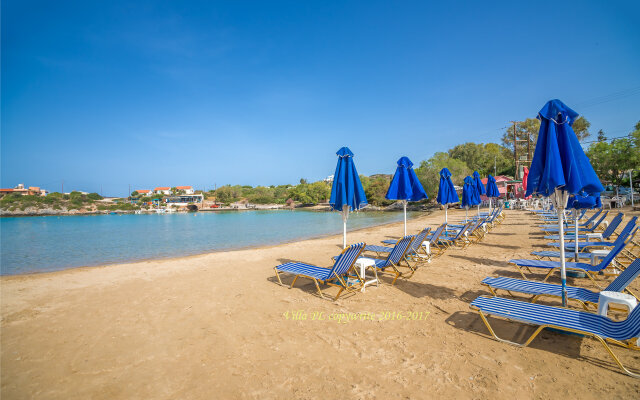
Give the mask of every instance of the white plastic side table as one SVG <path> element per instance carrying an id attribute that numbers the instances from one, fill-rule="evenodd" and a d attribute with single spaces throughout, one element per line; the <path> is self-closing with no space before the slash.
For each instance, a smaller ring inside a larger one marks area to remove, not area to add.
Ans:
<path id="1" fill-rule="evenodd" d="M 422 246 L 426 254 L 429 256 L 431 255 L 430 246 L 430 241 L 423 241 Z M 427 260 L 428 263 L 431 263 L 431 259 L 430 256 Z"/>
<path id="2" fill-rule="evenodd" d="M 610 252 L 610 250 L 591 250 L 590 255 L 591 253 L 591 265 L 595 265 L 600 262 L 600 259 L 605 258 Z"/>
<path id="3" fill-rule="evenodd" d="M 377 274 L 377 270 L 375 266 L 375 260 L 370 258 L 362 257 L 356 260 L 355 266 L 360 268 L 360 276 L 363 281 L 363 285 L 360 291 L 364 292 L 367 285 L 375 283 L 377 288 L 379 282 Z M 366 278 L 366 271 L 367 267 L 371 267 L 374 272 L 375 279 L 367 281 Z"/>
<path id="4" fill-rule="evenodd" d="M 622 305 L 627 307 L 630 313 L 637 305 L 637 301 L 635 297 L 631 295 L 624 293 L 613 291 L 601 291 L 600 294 L 598 304 L 598 315 L 607 317 L 608 313 L 609 304 L 617 304 Z M 636 346 L 640 346 L 640 338 L 638 338 L 636 342 Z"/>
<path id="5" fill-rule="evenodd" d="M 588 241 L 591 241 L 596 240 L 601 241 L 603 240 L 602 235 L 602 233 L 587 233 L 586 236 Z"/>
<path id="6" fill-rule="evenodd" d="M 637 302 L 636 298 L 628 294 L 614 291 L 602 291 L 600 293 L 598 305 L 598 314 L 602 316 L 607 316 L 609 304 L 617 304 L 622 305 L 627 307 L 630 313 L 636 306 Z"/>

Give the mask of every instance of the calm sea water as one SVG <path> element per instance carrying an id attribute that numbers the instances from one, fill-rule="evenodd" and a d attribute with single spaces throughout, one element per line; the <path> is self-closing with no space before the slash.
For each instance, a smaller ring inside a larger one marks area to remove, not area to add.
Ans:
<path id="1" fill-rule="evenodd" d="M 145 259 L 181 256 L 211 251 L 281 243 L 298 239 L 342 232 L 342 221 L 339 213 L 275 210 L 274 211 L 214 212 L 179 214 L 68 216 L 18 217 L 0 218 L 0 274 L 5 275 L 51 271 L 81 266 L 99 265 Z M 402 213 L 367 212 L 350 214 L 348 225 L 349 230 L 402 220 Z"/>

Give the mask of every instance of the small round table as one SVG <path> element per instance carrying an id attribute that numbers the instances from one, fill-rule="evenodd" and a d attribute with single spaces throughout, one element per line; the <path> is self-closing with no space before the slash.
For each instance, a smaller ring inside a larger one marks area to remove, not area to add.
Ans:
<path id="1" fill-rule="evenodd" d="M 363 281 L 361 291 L 364 292 L 367 285 L 375 283 L 377 288 L 378 284 L 377 268 L 375 266 L 375 260 L 370 258 L 360 257 L 355 261 L 355 266 L 360 268 L 360 277 Z M 366 282 L 366 271 L 367 267 L 371 267 L 374 271 L 375 279 L 370 280 Z"/>

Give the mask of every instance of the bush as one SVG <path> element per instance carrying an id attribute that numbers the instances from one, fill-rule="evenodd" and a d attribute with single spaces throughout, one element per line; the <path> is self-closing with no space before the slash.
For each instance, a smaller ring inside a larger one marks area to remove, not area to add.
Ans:
<path id="1" fill-rule="evenodd" d="M 93 192 L 95 193 L 89 193 L 87 196 L 88 199 L 93 200 L 102 200 L 103 198 L 102 196 L 97 193 Z"/>

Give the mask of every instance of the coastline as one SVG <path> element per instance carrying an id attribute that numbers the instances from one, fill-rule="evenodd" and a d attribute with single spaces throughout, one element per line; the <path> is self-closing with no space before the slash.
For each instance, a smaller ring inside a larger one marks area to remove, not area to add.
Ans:
<path id="1" fill-rule="evenodd" d="M 110 263 L 99 263 L 77 266 L 61 267 L 51 270 L 38 271 L 13 274 L 6 274 L 0 275 L 0 284 L 3 278 L 36 275 L 53 274 L 70 270 L 81 269 L 106 268 L 117 265 L 142 263 L 159 260 L 172 261 L 176 261 L 188 258 L 212 254 L 244 250 L 255 250 L 272 248 L 280 245 L 304 241 L 334 237 L 338 238 L 342 235 L 330 233 L 328 234 L 323 234 L 307 236 L 264 244 L 234 247 L 215 250 L 208 250 L 200 252 L 181 254 L 181 255 L 162 257 L 163 256 L 124 260 L 120 262 Z M 397 224 L 403 224 L 396 221 L 376 224 L 366 227 L 350 229 L 347 233 L 356 233 L 365 230 Z M 433 213 L 433 211 L 423 211 L 424 215 L 412 218 L 408 217 L 407 222 L 427 217 Z M 244 211 L 271 211 L 269 210 L 241 210 Z M 315 210 L 305 210 L 310 212 Z"/>
<path id="2" fill-rule="evenodd" d="M 75 268 L 57 272 L 2 277 L 1 308 L 2 325 L 0 378 L 3 398 L 85 399 L 172 398 L 208 399 L 214 394 L 221 398 L 330 398 L 339 392 L 343 398 L 524 397 L 552 397 L 557 394 L 592 399 L 608 396 L 631 398 L 640 391 L 640 382 L 619 372 L 603 348 L 593 340 L 544 331 L 529 347 L 519 349 L 491 339 L 477 313 L 469 310 L 469 301 L 488 292 L 480 282 L 485 276 L 513 273 L 506 260 L 523 256 L 546 241 L 539 236 L 530 237 L 532 218 L 519 211 L 507 211 L 506 221 L 489 234 L 484 241 L 465 250 L 452 250 L 420 269 L 411 280 L 401 280 L 393 287 L 385 277 L 381 286 L 368 286 L 365 292 L 344 296 L 335 302 L 317 297 L 312 281 L 300 279 L 293 289 L 278 285 L 272 267 L 293 260 L 327 267 L 341 248 L 341 236 L 336 235 L 262 247 L 98 267 Z M 380 320 L 360 321 L 312 320 L 312 315 L 340 315 L 369 312 L 379 315 L 394 311 L 422 313 L 429 316 L 421 321 Z M 363 241 L 374 244 L 402 234 L 402 221 L 349 232 L 349 241 Z M 408 232 L 443 222 L 443 211 L 408 220 Z M 499 334 L 518 340 L 531 328 L 495 321 Z M 623 363 L 637 368 L 637 360 L 632 351 L 615 348 Z M 449 210 L 451 220 L 461 220 L 465 211 Z M 287 312 L 309 316 L 305 319 L 286 319 Z M 569 284 L 590 286 L 588 282 L 573 279 Z M 336 289 L 326 289 L 327 295 L 335 295 Z M 632 291 L 640 286 L 633 281 Z"/>

